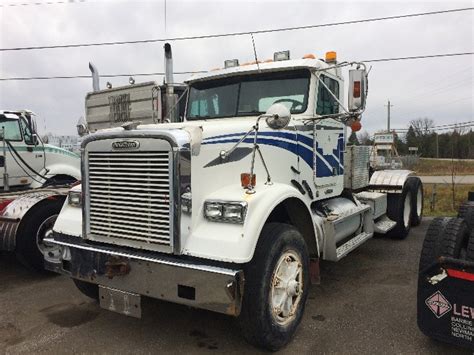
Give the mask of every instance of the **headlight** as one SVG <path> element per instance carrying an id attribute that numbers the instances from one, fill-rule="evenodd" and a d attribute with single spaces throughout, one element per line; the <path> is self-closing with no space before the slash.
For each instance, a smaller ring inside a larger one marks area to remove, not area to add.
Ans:
<path id="1" fill-rule="evenodd" d="M 204 214 L 207 219 L 213 221 L 218 222 L 239 223 L 243 223 L 244 221 L 247 209 L 247 202 L 241 202 L 206 201 L 204 204 Z"/>
<path id="2" fill-rule="evenodd" d="M 69 191 L 68 194 L 68 204 L 75 207 L 80 207 L 82 203 L 82 192 L 80 191 Z"/>

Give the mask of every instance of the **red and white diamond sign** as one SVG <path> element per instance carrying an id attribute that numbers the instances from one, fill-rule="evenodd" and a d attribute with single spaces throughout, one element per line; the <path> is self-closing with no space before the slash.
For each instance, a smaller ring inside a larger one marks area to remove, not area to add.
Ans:
<path id="1" fill-rule="evenodd" d="M 426 299 L 425 303 L 435 315 L 438 318 L 440 318 L 450 311 L 452 307 L 449 301 L 444 297 L 440 291 L 435 292 L 433 295 Z"/>

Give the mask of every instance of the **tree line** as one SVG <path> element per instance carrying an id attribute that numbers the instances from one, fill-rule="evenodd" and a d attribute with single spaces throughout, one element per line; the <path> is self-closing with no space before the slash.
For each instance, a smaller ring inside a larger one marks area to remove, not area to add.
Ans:
<path id="1" fill-rule="evenodd" d="M 417 155 L 427 158 L 443 158 L 466 159 L 474 159 L 474 131 L 470 128 L 457 128 L 443 133 L 435 131 L 435 125 L 433 120 L 428 118 L 418 118 L 410 122 L 407 133 L 402 136 L 395 132 L 395 143 L 397 150 L 400 155 L 405 155 L 410 154 L 409 147 L 418 147 Z M 373 145 L 373 140 L 365 130 L 359 134 L 351 133 L 348 144 L 363 145 Z"/>

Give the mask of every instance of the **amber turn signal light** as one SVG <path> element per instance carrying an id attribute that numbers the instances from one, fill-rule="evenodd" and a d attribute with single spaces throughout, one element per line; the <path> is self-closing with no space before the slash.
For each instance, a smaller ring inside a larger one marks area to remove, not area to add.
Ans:
<path id="1" fill-rule="evenodd" d="M 249 173 L 242 173 L 241 176 L 241 186 L 244 187 L 252 186 L 256 186 L 256 175 L 254 174 L 252 175 L 252 179 Z"/>

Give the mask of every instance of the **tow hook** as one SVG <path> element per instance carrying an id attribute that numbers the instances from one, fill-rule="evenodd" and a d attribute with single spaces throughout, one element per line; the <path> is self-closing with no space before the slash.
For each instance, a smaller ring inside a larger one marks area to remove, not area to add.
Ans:
<path id="1" fill-rule="evenodd" d="M 130 271 L 131 269 L 127 259 L 124 259 L 116 257 L 110 257 L 108 261 L 105 264 L 106 268 L 106 272 L 105 274 L 109 279 L 113 279 L 116 276 L 122 276 L 127 275 Z"/>

